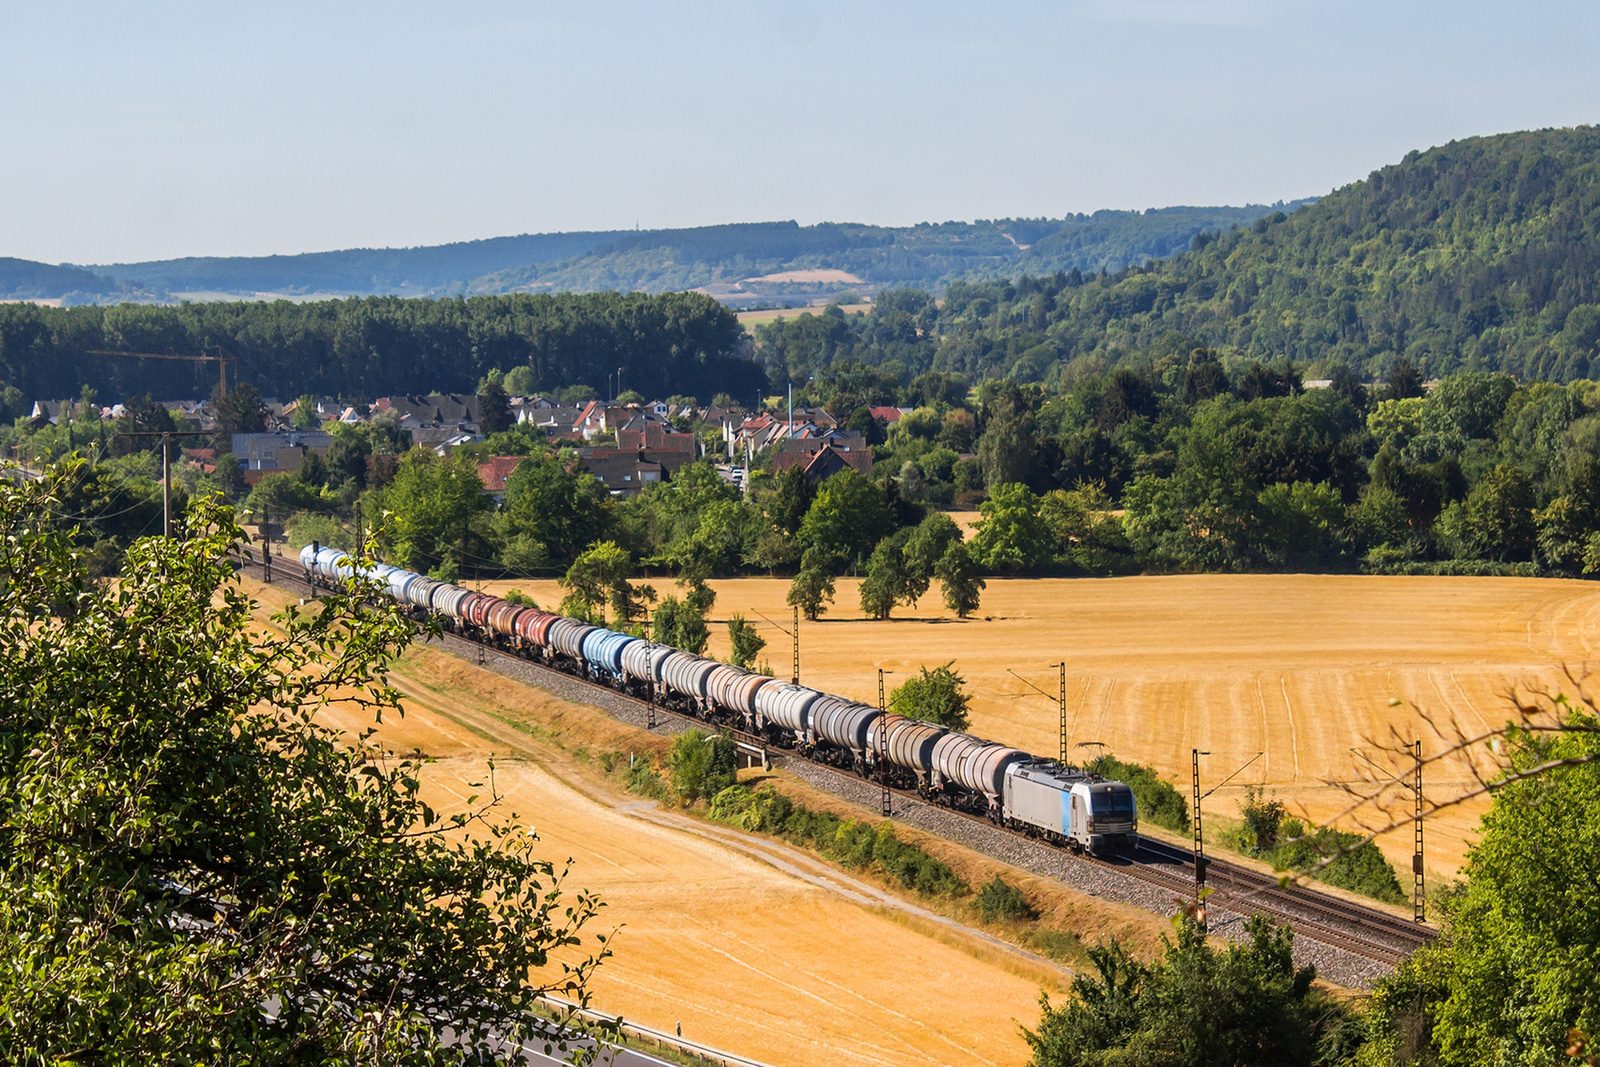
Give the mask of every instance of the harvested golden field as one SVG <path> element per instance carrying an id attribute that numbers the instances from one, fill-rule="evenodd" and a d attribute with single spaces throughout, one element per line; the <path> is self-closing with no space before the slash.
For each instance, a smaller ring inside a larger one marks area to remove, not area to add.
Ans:
<path id="1" fill-rule="evenodd" d="M 800 307 L 737 312 L 735 318 L 748 329 L 781 319 L 797 317 L 802 314 L 821 315 L 825 309 L 824 304 Z M 846 314 L 864 313 L 871 309 L 871 303 L 842 304 L 839 309 Z"/>
<path id="2" fill-rule="evenodd" d="M 1283 575 L 1198 575 L 1089 580 L 990 580 L 979 616 L 964 623 L 943 609 L 936 586 L 920 605 L 887 622 L 865 620 L 858 607 L 856 580 L 839 579 L 835 608 L 819 622 L 801 624 L 802 682 L 876 704 L 878 666 L 891 671 L 890 687 L 921 666 L 954 661 L 973 691 L 973 732 L 1041 754 L 1057 753 L 1058 727 L 1056 705 L 1006 672 L 1013 669 L 1053 697 L 1058 687 L 1053 663 L 1065 661 L 1072 743 L 1102 742 L 1121 757 L 1155 765 L 1188 793 L 1191 748 L 1206 750 L 1201 772 L 1214 784 L 1258 753 L 1265 754 L 1207 803 L 1213 813 L 1234 815 L 1246 785 L 1262 785 L 1314 819 L 1331 816 L 1347 804 L 1336 783 L 1352 780 L 1363 761 L 1350 750 L 1395 731 L 1423 739 L 1425 753 L 1441 748 L 1408 704 L 1440 716 L 1457 715 L 1469 729 L 1504 721 L 1506 689 L 1535 682 L 1561 687 L 1563 663 L 1580 669 L 1600 632 L 1600 588 L 1586 582 L 1536 579 Z M 715 581 L 717 621 L 741 610 L 769 640 L 765 654 L 780 677 L 790 670 L 789 618 L 783 579 Z M 1431 876 L 1454 873 L 1485 804 L 1444 812 L 1429 826 L 1428 865 Z M 1379 840 L 1398 870 L 1410 868 L 1409 829 Z M 1463 785 L 1461 772 L 1439 768 L 1424 783 L 1429 796 L 1442 797 Z M 519 584 L 547 607 L 559 603 L 560 588 L 544 582 Z M 726 629 L 716 626 L 709 654 L 726 656 Z M 495 592 L 519 583 L 489 583 Z"/>
<path id="3" fill-rule="evenodd" d="M 685 1037 L 775 1064 L 1015 1064 L 1027 1058 L 1016 1026 L 1037 1021 L 1037 992 L 1064 984 L 1063 971 L 968 931 L 787 846 L 712 826 L 615 791 L 572 752 L 661 748 L 665 740 L 633 730 L 593 709 L 567 703 L 428 647 L 414 647 L 401 658 L 391 679 L 405 696 L 406 716 L 384 722 L 377 739 L 398 751 L 420 750 L 438 760 L 424 771 L 424 794 L 442 813 L 459 809 L 484 779 L 486 757 L 496 756 L 496 783 L 509 809 L 537 828 L 547 858 L 573 861 L 569 887 L 596 889 L 608 904 L 592 932 L 620 931 L 593 985 L 596 1007 L 668 1032 L 681 1022 Z M 1155 925 L 1131 909 L 1084 898 L 1076 905 L 1081 924 L 1148 943 Z M 370 724 L 360 712 L 333 709 L 324 720 L 353 733 Z M 246 586 L 269 610 L 288 602 L 282 591 L 250 582 Z"/>

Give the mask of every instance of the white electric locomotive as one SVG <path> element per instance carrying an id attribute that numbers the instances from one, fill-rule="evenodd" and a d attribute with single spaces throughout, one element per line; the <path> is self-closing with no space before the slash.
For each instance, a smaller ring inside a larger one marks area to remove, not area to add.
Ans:
<path id="1" fill-rule="evenodd" d="M 1005 824 L 1064 844 L 1075 850 L 1098 854 L 1123 849 L 1131 850 L 1137 847 L 1137 807 L 1131 788 L 1122 782 L 1105 780 L 1052 761 L 1036 760 L 1007 767 L 1001 818 Z"/>

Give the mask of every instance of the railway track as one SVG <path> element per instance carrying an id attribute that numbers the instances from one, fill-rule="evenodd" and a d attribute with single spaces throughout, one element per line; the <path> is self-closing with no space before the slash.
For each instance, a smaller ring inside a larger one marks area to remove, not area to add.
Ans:
<path id="1" fill-rule="evenodd" d="M 1245 915 L 1259 914 L 1290 926 L 1297 935 L 1390 967 L 1437 936 L 1436 930 L 1375 908 L 1365 906 L 1295 883 L 1284 886 L 1274 876 L 1226 861 L 1207 858 L 1208 910 L 1223 909 Z M 1194 888 L 1193 857 L 1189 851 L 1143 836 L 1133 857 L 1104 858 L 1085 853 L 1073 855 L 1076 860 L 1117 872 L 1173 894 L 1179 900 L 1192 899 Z M 452 633 L 448 637 L 479 650 L 481 655 L 505 658 L 540 675 L 605 694 L 610 701 L 623 701 L 649 718 L 665 716 L 684 724 L 707 726 L 705 721 L 679 710 L 503 651 L 489 643 Z M 985 817 L 934 804 L 913 790 L 890 788 L 901 804 L 920 805 L 1038 845 L 1042 839 L 995 823 Z M 722 726 L 745 744 L 765 750 L 776 765 L 794 759 L 822 767 L 834 774 L 879 787 L 831 764 L 773 746 L 765 737 Z M 272 583 L 314 592 L 299 571 L 298 561 L 283 560 L 283 566 L 273 566 Z M 261 564 L 249 561 L 244 567 L 261 577 Z"/>

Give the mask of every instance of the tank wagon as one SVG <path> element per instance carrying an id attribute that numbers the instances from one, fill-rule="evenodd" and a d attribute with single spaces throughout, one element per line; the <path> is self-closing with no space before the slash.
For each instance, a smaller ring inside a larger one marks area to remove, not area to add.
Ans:
<path id="1" fill-rule="evenodd" d="M 652 642 L 640 641 L 624 647 L 621 659 L 623 672 L 629 687 L 653 697 L 663 683 L 662 663 L 665 658 L 676 651 L 670 646 Z"/>
<path id="2" fill-rule="evenodd" d="M 754 701 L 755 731 L 778 743 L 801 744 L 814 743 L 814 708 L 825 695 L 808 688 L 775 680 L 756 691 Z"/>
<path id="3" fill-rule="evenodd" d="M 819 755 L 828 762 L 866 772 L 869 768 L 869 747 L 872 741 L 874 726 L 883 715 L 880 710 L 834 695 L 822 694 L 810 707 L 810 731 Z"/>
<path id="4" fill-rule="evenodd" d="M 930 800 L 977 814 L 1073 850 L 1101 853 L 1137 844 L 1137 806 L 1130 788 L 981 738 L 782 681 L 584 622 L 527 607 L 383 563 L 362 570 L 416 619 L 437 618 L 444 626 L 564 671 L 601 681 L 679 708 L 712 723 L 736 723 L 773 744 L 919 792 Z M 312 543 L 299 552 L 309 582 L 334 589 L 355 572 L 356 564 L 345 552 Z"/>
<path id="5" fill-rule="evenodd" d="M 757 710 L 756 702 L 761 691 L 771 684 L 775 684 L 775 679 L 732 665 L 720 664 L 714 668 L 707 677 L 707 693 L 711 704 L 731 716 L 735 717 L 747 728 L 753 728 Z"/>
<path id="6" fill-rule="evenodd" d="M 584 636 L 581 647 L 582 658 L 595 676 L 611 681 L 619 680 L 623 674 L 622 658 L 627 647 L 640 641 L 637 637 L 597 627 Z"/>

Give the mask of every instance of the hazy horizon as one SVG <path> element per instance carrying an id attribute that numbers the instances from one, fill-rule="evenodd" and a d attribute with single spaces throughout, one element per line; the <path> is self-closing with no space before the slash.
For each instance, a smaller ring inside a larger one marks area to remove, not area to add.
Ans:
<path id="1" fill-rule="evenodd" d="M 247 256 L 432 245 L 532 233 L 687 227 L 745 221 L 849 221 L 889 225 L 1190 205 L 1238 205 L 1319 196 L 1417 150 L 1463 137 L 1600 120 L 1600 73 L 1589 56 L 1600 10 L 1566 2 L 1527 12 L 1483 4 L 1286 3 L 1275 0 L 1149 0 L 974 9 L 953 5 L 707 4 L 688 11 L 635 3 L 570 9 L 502 2 L 448 10 L 416 5 L 285 5 L 226 11 L 199 4 L 5 6 L 0 80 L 9 108 L 6 164 L 0 168 L 0 254 L 53 263 L 105 264 L 194 256 Z"/>

